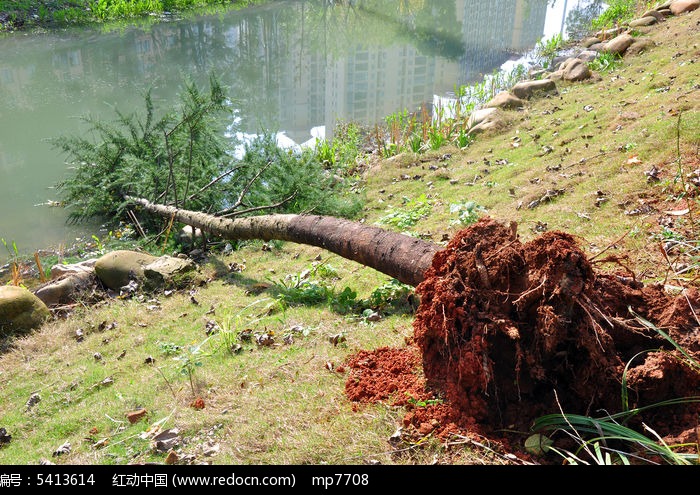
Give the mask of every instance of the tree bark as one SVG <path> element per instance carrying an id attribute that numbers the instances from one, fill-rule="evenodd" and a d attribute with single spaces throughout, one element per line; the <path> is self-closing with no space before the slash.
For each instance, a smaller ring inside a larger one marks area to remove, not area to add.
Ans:
<path id="1" fill-rule="evenodd" d="M 281 240 L 320 247 L 345 258 L 375 269 L 404 283 L 415 287 L 423 280 L 425 271 L 430 267 L 434 256 L 441 246 L 402 234 L 335 217 L 312 215 L 278 214 L 230 219 L 154 203 L 142 198 L 127 197 L 126 199 L 141 206 L 151 213 L 178 221 L 229 240 L 259 239 L 264 241 Z"/>

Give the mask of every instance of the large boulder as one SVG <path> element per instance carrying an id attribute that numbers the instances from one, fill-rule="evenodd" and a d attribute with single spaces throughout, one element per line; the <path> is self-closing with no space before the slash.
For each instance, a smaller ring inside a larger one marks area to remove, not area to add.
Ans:
<path id="1" fill-rule="evenodd" d="M 34 294 L 40 299 L 49 307 L 55 307 L 61 305 L 74 303 L 78 298 L 95 284 L 96 278 L 93 270 L 92 272 L 85 272 L 71 273 L 55 278 L 38 288 L 34 290 Z"/>
<path id="2" fill-rule="evenodd" d="M 20 286 L 0 286 L 0 337 L 4 337 L 12 335 L 25 333 L 42 325 L 50 316 L 50 312 L 47 306 L 35 295 L 27 289 L 21 287 Z"/>
<path id="3" fill-rule="evenodd" d="M 502 110 L 496 107 L 489 107 L 476 110 L 470 116 L 467 126 L 469 130 L 467 134 L 474 135 L 488 131 L 492 131 L 497 130 L 505 125 L 504 114 Z"/>
<path id="4" fill-rule="evenodd" d="M 149 254 L 135 251 L 123 250 L 118 250 L 106 254 L 96 260 L 95 267 L 95 274 L 104 286 L 114 290 L 118 290 L 127 285 L 133 280 L 140 283 L 145 279 L 144 267 L 155 261 L 157 257 Z"/>
<path id="5" fill-rule="evenodd" d="M 686 12 L 694 11 L 700 7 L 700 0 L 675 0 L 670 3 L 669 8 L 674 15 L 679 15 Z"/>
<path id="6" fill-rule="evenodd" d="M 561 65 L 559 70 L 549 75 L 547 79 L 556 80 L 562 79 L 564 80 L 574 82 L 591 78 L 591 72 L 586 62 L 581 59 L 572 57 L 568 59 Z"/>
<path id="7" fill-rule="evenodd" d="M 492 108 L 494 107 L 506 109 L 514 109 L 523 107 L 526 103 L 521 99 L 507 91 L 502 91 L 497 94 L 488 102 L 484 106 L 484 108 Z"/>
<path id="8" fill-rule="evenodd" d="M 620 55 L 623 55 L 626 51 L 635 41 L 634 37 L 627 33 L 622 33 L 606 43 L 602 51 L 609 53 Z"/>
<path id="9" fill-rule="evenodd" d="M 527 100 L 536 96 L 541 95 L 556 94 L 557 90 L 555 82 L 548 79 L 542 79 L 540 80 L 531 80 L 519 82 L 512 87 L 510 92 L 518 98 Z"/>
<path id="10" fill-rule="evenodd" d="M 161 256 L 151 263 L 143 267 L 145 279 L 146 279 L 145 285 L 147 289 L 152 290 L 160 288 L 182 288 L 191 282 L 196 274 L 197 265 L 193 260 L 167 256 Z"/>

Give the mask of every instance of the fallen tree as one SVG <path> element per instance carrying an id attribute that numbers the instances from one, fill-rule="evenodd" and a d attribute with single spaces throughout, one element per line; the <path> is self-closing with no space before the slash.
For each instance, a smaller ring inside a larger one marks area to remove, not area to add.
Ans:
<path id="1" fill-rule="evenodd" d="M 154 203 L 142 198 L 126 197 L 127 200 L 139 205 L 150 212 L 191 226 L 227 239 L 246 240 L 254 239 L 287 241 L 320 247 L 346 258 L 377 270 L 411 286 L 416 286 L 422 281 L 424 272 L 429 268 L 433 258 L 440 246 L 416 238 L 360 223 L 334 217 L 314 215 L 281 214 L 267 215 L 231 219 Z"/>
<path id="2" fill-rule="evenodd" d="M 670 296 L 661 284 L 644 286 L 629 271 L 600 274 L 569 233 L 551 231 L 522 244 L 514 227 L 486 217 L 456 234 L 446 247 L 360 223 L 329 217 L 297 215 L 267 215 L 233 220 L 151 203 L 145 199 L 127 198 L 152 213 L 178 221 L 228 239 L 278 239 L 317 246 L 380 271 L 415 287 L 421 302 L 414 318 L 414 339 L 420 351 L 427 386 L 446 399 L 450 410 L 440 409 L 438 420 L 425 421 L 426 408 L 417 408 L 405 423 L 440 424 L 443 429 L 456 425 L 489 433 L 503 429 L 526 431 L 539 416 L 555 413 L 608 416 L 617 410 L 626 413 L 622 421 L 641 427 L 653 418 L 657 433 L 679 442 L 694 441 L 700 405 L 700 321 L 700 295 L 695 288 Z M 350 376 L 345 389 L 350 397 L 368 397 L 366 390 L 387 389 L 397 393 L 388 376 L 378 376 L 374 366 Z M 655 406 L 663 403 L 671 411 L 661 415 Z"/>

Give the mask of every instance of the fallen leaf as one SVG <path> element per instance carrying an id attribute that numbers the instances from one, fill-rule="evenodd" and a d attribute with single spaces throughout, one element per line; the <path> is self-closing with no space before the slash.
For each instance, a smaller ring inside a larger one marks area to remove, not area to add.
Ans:
<path id="1" fill-rule="evenodd" d="M 6 429 L 4 427 L 0 427 L 0 445 L 7 444 L 12 440 L 12 436 L 8 434 L 7 433 Z"/>
<path id="2" fill-rule="evenodd" d="M 680 216 L 688 214 L 691 210 L 687 208 L 686 209 L 680 210 L 674 210 L 664 211 L 665 214 L 676 216 Z"/>
<path id="3" fill-rule="evenodd" d="M 167 455 L 165 460 L 165 464 L 170 465 L 174 465 L 179 460 L 179 456 L 177 454 L 174 450 L 170 450 Z"/>
<path id="4" fill-rule="evenodd" d="M 167 452 L 171 450 L 180 443 L 179 429 L 175 428 L 171 428 L 160 433 L 153 437 L 154 442 L 156 450 L 163 452 Z"/>
<path id="5" fill-rule="evenodd" d="M 550 447 L 553 443 L 552 440 L 547 437 L 540 434 L 534 434 L 527 438 L 525 442 L 525 450 L 535 455 L 543 455 L 547 453 Z"/>
<path id="6" fill-rule="evenodd" d="M 66 442 L 63 444 L 54 451 L 53 454 L 54 457 L 70 453 L 71 449 L 71 444 L 68 442 Z"/>
<path id="7" fill-rule="evenodd" d="M 41 396 L 37 393 L 32 393 L 28 400 L 25 402 L 26 412 L 28 412 L 37 404 L 41 401 Z"/>
<path id="8" fill-rule="evenodd" d="M 126 414 L 127 420 L 128 418 L 129 423 L 133 424 L 137 422 L 146 416 L 147 412 L 146 408 L 142 408 L 137 410 L 128 412 Z"/>
<path id="9" fill-rule="evenodd" d="M 633 156 L 626 161 L 627 165 L 634 165 L 643 163 L 637 156 Z"/>
<path id="10" fill-rule="evenodd" d="M 189 404 L 192 408 L 199 410 L 201 410 L 205 408 L 205 404 L 204 400 L 200 397 L 198 397 Z"/>
<path id="11" fill-rule="evenodd" d="M 92 447 L 95 449 L 97 449 L 105 447 L 109 444 L 109 438 L 104 438 L 100 440 L 93 443 Z"/>

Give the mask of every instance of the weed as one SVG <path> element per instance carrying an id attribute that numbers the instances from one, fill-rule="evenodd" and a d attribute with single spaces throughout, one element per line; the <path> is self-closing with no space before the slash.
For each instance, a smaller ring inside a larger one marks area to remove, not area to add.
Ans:
<path id="1" fill-rule="evenodd" d="M 637 6 L 637 0 L 611 0 L 607 2 L 607 8 L 597 17 L 591 22 L 592 27 L 594 30 L 610 28 L 624 21 L 632 19 L 635 14 Z"/>
<path id="2" fill-rule="evenodd" d="M 486 208 L 477 204 L 475 201 L 468 201 L 461 203 L 455 203 L 451 204 L 449 210 L 452 215 L 457 214 L 457 219 L 450 222 L 452 226 L 458 225 L 462 227 L 465 227 L 474 223 L 478 220 L 480 214 L 487 212 Z"/>
<path id="3" fill-rule="evenodd" d="M 425 217 L 430 213 L 432 206 L 424 193 L 421 196 L 414 200 L 404 197 L 402 206 L 398 208 L 391 208 L 388 213 L 379 220 L 379 224 L 392 226 L 402 230 L 406 230 L 416 225 L 420 219 Z"/>
<path id="4" fill-rule="evenodd" d="M 550 68 L 553 60 L 564 44 L 563 38 L 561 34 L 558 33 L 547 39 L 540 39 L 537 43 L 534 50 L 534 57 L 536 61 L 542 68 L 546 69 Z"/>
<path id="5" fill-rule="evenodd" d="M 548 415 L 538 418 L 532 427 L 535 432 L 552 430 L 564 432 L 578 443 L 579 447 L 574 453 L 556 448 L 549 444 L 546 448 L 560 455 L 569 463 L 578 464 L 590 463 L 581 457 L 583 452 L 594 464 L 628 464 L 632 458 L 642 462 L 653 463 L 656 456 L 668 463 L 678 465 L 698 464 L 700 460 L 698 453 L 685 453 L 682 449 L 694 445 L 688 444 L 669 445 L 649 426 L 643 423 L 644 434 L 623 424 L 629 419 L 646 410 L 675 405 L 700 402 L 700 397 L 685 397 L 673 399 L 642 407 L 630 408 L 628 403 L 627 372 L 632 362 L 639 356 L 652 350 L 639 352 L 628 361 L 622 374 L 621 385 L 621 412 L 599 418 L 565 413 Z M 630 314 L 645 327 L 656 332 L 671 344 L 690 368 L 700 373 L 700 363 L 694 358 L 665 332 L 629 308 Z M 632 447 L 626 452 L 608 447 L 615 442 Z"/>
<path id="6" fill-rule="evenodd" d="M 592 60 L 587 64 L 590 70 L 603 73 L 610 72 L 620 67 L 622 64 L 623 59 L 621 55 L 609 52 L 600 53 Z"/>

